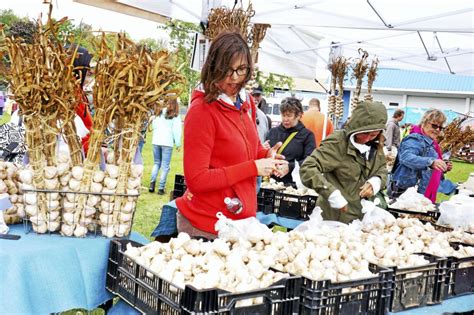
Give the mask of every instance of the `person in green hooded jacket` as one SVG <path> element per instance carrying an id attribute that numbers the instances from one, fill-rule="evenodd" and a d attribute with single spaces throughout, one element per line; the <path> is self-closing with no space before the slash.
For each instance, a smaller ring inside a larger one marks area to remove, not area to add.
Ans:
<path id="1" fill-rule="evenodd" d="M 387 120 L 387 112 L 385 106 L 379 102 L 361 102 L 353 111 L 350 119 L 344 129 L 336 131 L 323 141 L 320 147 L 307 157 L 300 170 L 300 176 L 304 186 L 315 189 L 319 196 L 317 204 L 323 211 L 322 215 L 325 220 L 333 220 L 347 223 L 363 217 L 361 199 L 369 199 L 379 192 L 386 185 L 387 171 L 385 157 L 383 151 L 383 133 Z"/>

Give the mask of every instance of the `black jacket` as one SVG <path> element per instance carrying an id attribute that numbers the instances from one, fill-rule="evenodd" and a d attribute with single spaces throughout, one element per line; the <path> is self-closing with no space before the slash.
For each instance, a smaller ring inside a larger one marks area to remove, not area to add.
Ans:
<path id="1" fill-rule="evenodd" d="M 275 177 L 276 180 L 284 182 L 285 184 L 289 184 L 293 182 L 291 174 L 295 166 L 295 161 L 298 161 L 300 166 L 301 166 L 306 157 L 310 155 L 316 147 L 314 135 L 310 130 L 306 129 L 302 123 L 298 122 L 297 126 L 287 129 L 285 129 L 281 124 L 277 127 L 271 128 L 266 138 L 272 147 L 278 142 L 283 142 L 295 131 L 299 131 L 296 135 L 288 144 L 284 149 L 282 153 L 287 161 L 289 161 L 289 173 L 281 179 Z"/>

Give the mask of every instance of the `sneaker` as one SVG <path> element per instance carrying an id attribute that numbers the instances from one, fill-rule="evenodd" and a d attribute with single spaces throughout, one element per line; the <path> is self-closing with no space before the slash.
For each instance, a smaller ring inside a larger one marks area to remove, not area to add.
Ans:
<path id="1" fill-rule="evenodd" d="M 165 194 L 165 190 L 163 189 L 159 189 L 157 193 L 159 194 L 157 195 L 164 195 Z"/>
<path id="2" fill-rule="evenodd" d="M 150 183 L 149 192 L 153 193 L 155 190 L 155 181 L 153 181 Z"/>

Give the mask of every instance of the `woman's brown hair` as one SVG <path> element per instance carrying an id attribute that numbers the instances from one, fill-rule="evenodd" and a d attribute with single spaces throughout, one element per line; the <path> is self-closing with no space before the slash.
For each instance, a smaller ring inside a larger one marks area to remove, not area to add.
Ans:
<path id="1" fill-rule="evenodd" d="M 169 99 L 168 102 L 168 104 L 166 108 L 165 119 L 172 119 L 178 116 L 179 112 L 179 105 L 177 99 Z M 160 116 L 162 114 L 163 108 L 159 108 L 156 114 L 156 116 Z"/>
<path id="2" fill-rule="evenodd" d="M 226 78 L 233 58 L 237 56 L 242 56 L 247 60 L 247 64 L 249 68 L 244 80 L 239 88 L 240 90 L 251 79 L 252 71 L 252 60 L 249 48 L 246 42 L 243 38 L 240 33 L 225 31 L 218 35 L 211 44 L 207 57 L 201 72 L 201 82 L 203 85 L 205 93 L 205 102 L 211 102 L 216 100 L 220 92 L 217 86 L 217 83 Z"/>

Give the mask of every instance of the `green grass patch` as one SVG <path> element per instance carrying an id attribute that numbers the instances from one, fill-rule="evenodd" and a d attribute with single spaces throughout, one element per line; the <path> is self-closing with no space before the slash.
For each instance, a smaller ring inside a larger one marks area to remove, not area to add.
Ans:
<path id="1" fill-rule="evenodd" d="M 149 236 L 158 223 L 161 213 L 162 206 L 168 202 L 170 198 L 170 194 L 173 189 L 175 174 L 183 174 L 183 150 L 178 151 L 174 148 L 171 161 L 165 190 L 167 194 L 163 195 L 159 195 L 156 193 L 149 193 L 148 189 L 150 182 L 151 172 L 153 165 L 152 136 L 151 132 L 147 136 L 146 141 L 142 153 L 144 164 L 144 173 L 142 179 L 142 189 L 140 197 L 138 199 L 137 207 L 134 218 L 133 230 L 147 237 L 151 240 Z M 159 174 L 157 179 L 159 179 Z"/>

